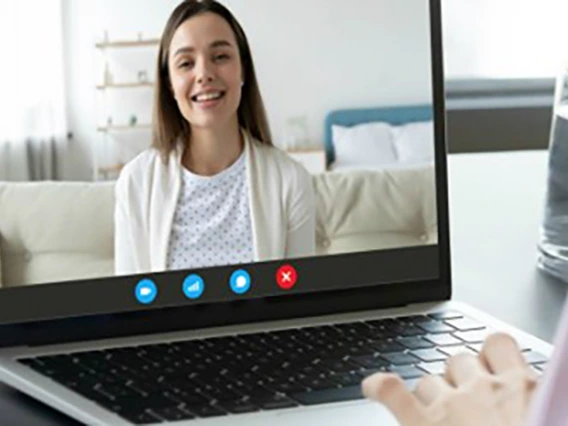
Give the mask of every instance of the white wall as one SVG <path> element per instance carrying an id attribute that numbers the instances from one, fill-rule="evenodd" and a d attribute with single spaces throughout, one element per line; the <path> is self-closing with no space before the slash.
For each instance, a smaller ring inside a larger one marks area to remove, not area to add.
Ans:
<path id="1" fill-rule="evenodd" d="M 242 23 L 250 41 L 261 86 L 273 132 L 277 141 L 284 138 L 286 121 L 289 117 L 303 116 L 307 118 L 310 139 L 312 144 L 321 144 L 323 140 L 323 121 L 326 114 L 333 109 L 427 102 L 431 101 L 429 32 L 426 0 L 348 0 L 271 1 L 271 7 L 265 7 L 267 0 L 224 0 Z"/>
<path id="2" fill-rule="evenodd" d="M 385 105 L 428 103 L 431 99 L 429 32 L 427 0 L 293 0 L 223 0 L 242 24 L 251 44 L 257 72 L 275 140 L 278 145 L 285 139 L 287 120 L 300 116 L 307 122 L 309 143 L 314 146 L 322 144 L 324 116 L 331 110 L 342 108 L 372 107 Z M 136 38 L 138 31 L 149 37 L 160 35 L 167 18 L 178 2 L 171 0 L 99 0 L 95 2 L 63 0 L 67 59 L 66 63 L 68 119 L 74 139 L 65 164 L 65 177 L 69 179 L 91 179 L 91 143 L 100 144 L 100 137 L 95 130 L 97 121 L 104 119 L 94 86 L 102 77 L 103 69 L 93 45 L 107 29 L 110 38 Z M 139 116 L 139 122 L 149 118 L 151 92 L 141 88 L 134 91 L 114 92 L 114 123 L 124 122 L 133 111 Z M 153 73 L 156 51 L 121 51 L 114 52 L 115 79 L 134 80 L 133 70 L 146 67 Z M 116 145 L 136 149 L 149 145 L 149 132 L 141 132 L 136 135 L 122 136 Z M 115 155 L 126 155 L 124 150 Z"/>
<path id="3" fill-rule="evenodd" d="M 443 10 L 446 76 L 451 79 L 508 78 L 545 78 L 555 76 L 560 70 L 563 63 L 568 63 L 568 52 L 563 30 L 568 12 L 568 2 L 564 0 L 442 0 Z"/>

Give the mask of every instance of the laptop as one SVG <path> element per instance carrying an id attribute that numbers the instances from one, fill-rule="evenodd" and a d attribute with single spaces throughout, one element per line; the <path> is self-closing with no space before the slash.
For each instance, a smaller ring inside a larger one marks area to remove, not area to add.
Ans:
<path id="1" fill-rule="evenodd" d="M 0 302 L 0 380 L 83 423 L 94 425 L 167 424 L 186 425 L 397 425 L 385 407 L 363 399 L 360 382 L 375 372 L 396 372 L 412 388 L 423 375 L 442 373 L 447 358 L 463 351 L 477 354 L 486 335 L 497 329 L 514 334 L 534 371 L 543 371 L 552 348 L 548 344 L 467 305 L 452 301 L 449 235 L 441 17 L 440 0 L 307 0 L 300 9 L 294 2 L 254 0 L 222 1 L 242 24 L 250 42 L 275 139 L 287 141 L 278 148 L 309 172 L 314 187 L 314 253 L 252 262 L 114 275 L 112 265 L 114 182 L 74 183 L 0 184 L 0 250 L 2 266 Z M 109 17 L 108 25 L 124 22 L 125 29 L 141 15 L 140 25 L 160 29 L 177 3 L 147 0 L 144 13 L 105 2 L 64 8 L 64 37 L 74 36 L 80 50 L 79 27 L 68 24 L 81 7 L 94 8 L 93 17 Z M 111 30 L 96 47 L 129 63 L 119 46 L 146 49 L 152 44 L 144 34 L 121 43 Z M 42 241 L 41 251 L 55 254 L 41 263 L 30 249 L 22 262 L 25 245 L 49 231 L 56 237 Z M 18 199 L 42 205 L 43 219 L 33 222 L 25 209 L 17 208 Z M 308 138 L 318 139 L 309 149 L 297 149 Z M 121 93 L 116 101 L 128 102 L 129 93 Z M 75 248 L 60 248 L 61 239 Z M 111 253 L 107 264 L 100 253 Z M 51 226 L 58 219 L 64 226 Z"/>

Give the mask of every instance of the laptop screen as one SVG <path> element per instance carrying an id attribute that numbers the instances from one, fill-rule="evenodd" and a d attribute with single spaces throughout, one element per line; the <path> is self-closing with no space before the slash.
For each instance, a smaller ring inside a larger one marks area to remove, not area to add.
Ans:
<path id="1" fill-rule="evenodd" d="M 24 32 L 26 11 L 16 1 L 7 19 L 22 39 L 12 47 L 16 65 L 7 73 L 13 84 L 4 86 L 5 133 L 0 135 L 0 272 L 0 323 L 9 324 L 90 315 L 126 313 L 282 298 L 299 298 L 310 295 L 436 281 L 440 276 L 440 208 L 439 168 L 444 156 L 441 57 L 436 56 L 439 28 L 432 34 L 431 2 L 424 0 L 310 0 L 301 2 L 253 0 L 122 2 L 106 1 L 90 2 L 42 2 L 42 21 Z"/>

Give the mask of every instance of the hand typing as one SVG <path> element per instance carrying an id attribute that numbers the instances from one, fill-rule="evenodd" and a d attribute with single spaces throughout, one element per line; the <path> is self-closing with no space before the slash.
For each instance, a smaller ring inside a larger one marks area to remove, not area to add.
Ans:
<path id="1" fill-rule="evenodd" d="M 498 333 L 487 337 L 479 356 L 463 353 L 448 359 L 444 376 L 427 376 L 421 379 L 413 392 L 406 388 L 401 378 L 396 375 L 379 373 L 367 378 L 363 383 L 363 393 L 369 398 L 384 404 L 394 415 L 402 426 L 524 426 L 527 420 L 528 410 L 537 382 L 537 376 L 526 363 L 513 338 L 506 334 Z"/>

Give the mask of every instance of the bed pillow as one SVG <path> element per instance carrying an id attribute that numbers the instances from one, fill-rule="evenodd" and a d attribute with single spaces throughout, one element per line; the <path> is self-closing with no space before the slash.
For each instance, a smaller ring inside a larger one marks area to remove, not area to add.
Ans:
<path id="1" fill-rule="evenodd" d="M 378 122 L 360 124 L 352 127 L 346 127 L 335 125 L 332 126 L 332 141 L 335 153 L 335 158 L 334 167 L 340 167 L 363 166 L 383 166 L 390 165 L 397 162 L 396 152 L 393 143 L 393 136 L 390 124 Z"/>
<path id="2" fill-rule="evenodd" d="M 433 162 L 435 149 L 434 142 L 434 130 L 432 120 L 425 122 L 417 122 L 391 128 L 393 132 L 393 144 L 395 148 L 399 163 L 416 163 Z"/>

